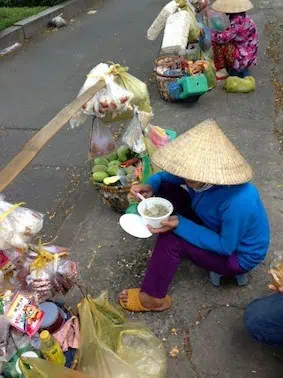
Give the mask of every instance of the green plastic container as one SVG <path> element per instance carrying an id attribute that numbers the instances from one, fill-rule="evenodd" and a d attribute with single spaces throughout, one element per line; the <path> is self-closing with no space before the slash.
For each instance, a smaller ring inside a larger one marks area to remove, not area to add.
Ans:
<path id="1" fill-rule="evenodd" d="M 184 100 L 185 99 L 191 96 L 202 95 L 208 91 L 208 84 L 205 75 L 201 74 L 200 75 L 186 76 L 178 80 L 177 83 L 181 85 L 183 89 L 182 93 L 180 95 L 180 99 Z"/>

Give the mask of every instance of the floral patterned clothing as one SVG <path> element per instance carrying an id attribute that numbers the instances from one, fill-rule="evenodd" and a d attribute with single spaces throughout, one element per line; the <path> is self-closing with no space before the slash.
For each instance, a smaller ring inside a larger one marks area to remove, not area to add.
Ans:
<path id="1" fill-rule="evenodd" d="M 254 22 L 249 16 L 236 15 L 231 18 L 231 22 L 230 27 L 222 32 L 212 31 L 212 39 L 214 43 L 221 44 L 233 43 L 236 47 L 235 52 L 235 56 L 233 64 L 233 68 L 240 71 L 252 65 L 255 65 L 257 61 L 257 56 L 259 41 L 259 37 L 256 26 Z"/>

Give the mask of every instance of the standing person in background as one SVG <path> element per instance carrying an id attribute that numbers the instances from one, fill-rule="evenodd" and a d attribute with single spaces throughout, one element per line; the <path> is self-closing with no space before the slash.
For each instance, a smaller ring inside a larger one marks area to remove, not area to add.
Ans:
<path id="1" fill-rule="evenodd" d="M 217 72 L 217 79 L 225 79 L 228 75 L 243 78 L 249 75 L 248 67 L 257 64 L 257 57 L 259 41 L 259 37 L 255 23 L 250 17 L 246 15 L 247 11 L 253 8 L 253 4 L 248 0 L 216 0 L 212 7 L 212 9 L 218 12 L 226 13 L 229 17 L 230 21 L 230 26 L 225 30 L 221 32 L 213 30 L 212 33 L 214 60 Z"/>

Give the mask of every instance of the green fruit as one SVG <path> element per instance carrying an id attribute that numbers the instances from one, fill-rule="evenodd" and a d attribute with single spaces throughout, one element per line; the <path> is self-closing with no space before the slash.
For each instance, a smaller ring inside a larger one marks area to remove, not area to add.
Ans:
<path id="1" fill-rule="evenodd" d="M 104 179 L 108 177 L 108 174 L 105 172 L 94 172 L 92 176 L 94 181 L 97 182 L 98 182 L 102 183 Z"/>
<path id="2" fill-rule="evenodd" d="M 135 173 L 136 168 L 133 166 L 128 166 L 130 167 L 125 167 L 124 169 L 126 173 L 127 174 L 131 174 Z"/>
<path id="3" fill-rule="evenodd" d="M 103 165 L 95 165 L 92 169 L 92 173 L 99 172 L 106 172 L 107 168 L 107 166 Z"/>
<path id="4" fill-rule="evenodd" d="M 114 160 L 108 163 L 108 167 L 115 166 L 119 166 L 120 168 L 121 162 L 118 160 Z"/>
<path id="5" fill-rule="evenodd" d="M 115 176 L 117 175 L 120 168 L 114 165 L 109 167 L 108 167 L 106 172 L 108 172 L 106 173 L 110 176 Z"/>
<path id="6" fill-rule="evenodd" d="M 108 164 L 108 160 L 104 157 L 99 157 L 94 160 L 96 166 L 97 165 L 103 165 L 107 166 Z"/>
<path id="7" fill-rule="evenodd" d="M 103 183 L 106 185 L 110 185 L 115 183 L 119 181 L 120 180 L 120 176 L 111 176 L 113 177 L 108 177 L 103 180 Z"/>
<path id="8" fill-rule="evenodd" d="M 123 146 L 123 145 L 118 148 L 117 153 L 118 157 L 121 162 L 124 162 L 128 160 L 128 155 L 129 157 L 130 152 L 129 148 L 127 146 Z"/>
<path id="9" fill-rule="evenodd" d="M 117 159 L 117 154 L 115 151 L 111 153 L 106 156 L 106 157 L 109 162 L 113 161 Z"/>

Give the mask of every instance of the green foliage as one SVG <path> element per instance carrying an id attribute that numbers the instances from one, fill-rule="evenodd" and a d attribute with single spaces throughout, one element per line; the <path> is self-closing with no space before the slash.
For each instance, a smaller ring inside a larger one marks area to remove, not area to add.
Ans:
<path id="1" fill-rule="evenodd" d="M 65 0 L 0 0 L 0 7 L 36 7 L 43 6 L 48 7 L 56 5 L 63 2 Z"/>

